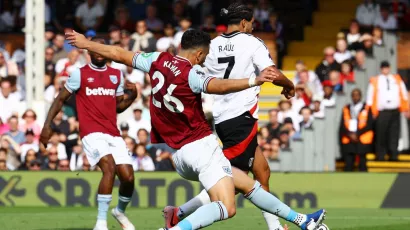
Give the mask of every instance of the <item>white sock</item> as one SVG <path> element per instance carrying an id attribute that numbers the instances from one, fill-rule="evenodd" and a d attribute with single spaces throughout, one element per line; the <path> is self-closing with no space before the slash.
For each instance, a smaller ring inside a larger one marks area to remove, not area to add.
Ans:
<path id="1" fill-rule="evenodd" d="M 96 223 L 96 226 L 102 226 L 100 225 L 104 226 L 107 226 L 107 220 L 98 219 Z"/>
<path id="2" fill-rule="evenodd" d="M 283 227 L 281 225 L 278 217 L 270 213 L 263 211 L 262 212 L 263 216 L 268 226 L 268 230 L 283 230 Z"/>
<path id="3" fill-rule="evenodd" d="M 177 215 L 179 219 L 180 220 L 181 220 L 187 216 L 188 216 L 194 212 L 200 207 L 204 205 L 212 203 L 211 202 L 211 201 L 208 194 L 206 190 L 204 189 L 196 196 L 184 204 L 179 207 Z"/>

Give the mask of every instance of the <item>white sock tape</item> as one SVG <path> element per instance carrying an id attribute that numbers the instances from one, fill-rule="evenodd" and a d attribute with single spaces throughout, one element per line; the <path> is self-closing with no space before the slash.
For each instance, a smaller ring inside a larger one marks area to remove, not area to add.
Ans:
<path id="1" fill-rule="evenodd" d="M 256 86 L 256 76 L 253 76 L 249 78 L 248 83 L 250 87 L 252 87 Z"/>

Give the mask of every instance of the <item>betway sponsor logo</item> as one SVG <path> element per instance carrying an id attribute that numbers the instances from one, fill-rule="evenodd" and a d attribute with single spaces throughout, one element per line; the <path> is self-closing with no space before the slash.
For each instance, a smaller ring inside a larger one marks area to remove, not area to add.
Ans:
<path id="1" fill-rule="evenodd" d="M 106 89 L 102 87 L 100 87 L 92 89 L 88 87 L 86 87 L 86 95 L 89 96 L 114 96 L 115 94 L 115 90 L 113 89 Z"/>

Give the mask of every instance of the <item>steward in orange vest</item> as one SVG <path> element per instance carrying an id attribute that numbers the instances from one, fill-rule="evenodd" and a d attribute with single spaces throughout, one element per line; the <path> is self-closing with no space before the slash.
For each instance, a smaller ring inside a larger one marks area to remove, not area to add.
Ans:
<path id="1" fill-rule="evenodd" d="M 366 153 L 373 151 L 373 139 L 374 135 L 373 128 L 373 117 L 369 106 L 364 103 L 361 103 L 361 91 L 355 88 L 352 92 L 352 104 L 347 104 L 343 109 L 340 127 L 340 132 L 341 152 L 345 162 L 345 171 L 353 171 L 356 155 L 359 155 L 359 171 L 367 171 L 366 162 Z"/>

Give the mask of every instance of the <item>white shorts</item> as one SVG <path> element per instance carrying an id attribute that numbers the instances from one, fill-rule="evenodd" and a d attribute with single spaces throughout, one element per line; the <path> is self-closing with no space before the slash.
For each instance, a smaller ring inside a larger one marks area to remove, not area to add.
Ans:
<path id="1" fill-rule="evenodd" d="M 201 139 L 185 145 L 174 154 L 173 158 L 178 174 L 188 180 L 199 181 L 207 191 L 210 189 L 220 180 L 225 177 L 232 177 L 232 170 L 230 162 L 224 155 L 215 135 L 212 134 Z"/>
<path id="2" fill-rule="evenodd" d="M 110 154 L 112 155 L 115 161 L 116 165 L 125 164 L 132 164 L 131 152 L 127 148 L 125 143 L 122 137 L 116 137 L 106 134 L 99 132 L 89 134 L 82 138 L 83 148 L 89 162 L 91 166 L 95 166 L 100 160 L 103 157 Z"/>

